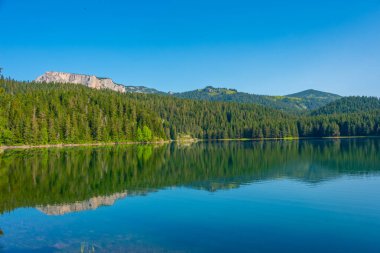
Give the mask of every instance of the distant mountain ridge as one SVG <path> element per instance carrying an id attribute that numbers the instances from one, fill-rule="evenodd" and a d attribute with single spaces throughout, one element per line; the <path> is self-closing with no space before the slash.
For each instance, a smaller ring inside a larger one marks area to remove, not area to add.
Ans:
<path id="1" fill-rule="evenodd" d="M 125 86 L 125 88 L 126 92 L 135 93 L 155 94 L 167 95 L 167 93 L 165 92 L 160 91 L 156 89 L 143 86 Z"/>
<path id="2" fill-rule="evenodd" d="M 208 86 L 203 89 L 199 89 L 191 91 L 172 94 L 177 97 L 191 99 L 197 99 L 213 101 L 226 101 L 242 103 L 252 103 L 270 107 L 276 109 L 287 111 L 294 111 L 313 110 L 336 100 L 341 98 L 341 96 L 335 94 L 313 90 L 311 89 L 297 93 L 283 96 L 277 96 L 259 95 L 240 92 L 235 89 L 217 88 L 210 86 Z"/>
<path id="3" fill-rule="evenodd" d="M 302 105 L 303 105 L 309 110 L 314 110 L 330 103 L 338 100 L 342 98 L 342 96 L 336 94 L 325 92 L 320 91 L 312 89 L 307 90 L 296 93 L 287 95 L 284 97 L 294 98 L 298 98 L 302 100 Z"/>
<path id="4" fill-rule="evenodd" d="M 283 96 L 275 96 L 251 94 L 250 93 L 240 92 L 235 89 L 223 88 L 217 88 L 212 86 L 208 86 L 204 88 L 185 92 L 169 93 L 160 91 L 156 89 L 143 86 L 129 86 L 113 82 L 112 78 L 97 77 L 93 75 L 76 74 L 70 73 L 49 71 L 39 77 L 34 81 L 39 82 L 68 83 L 81 84 L 94 89 L 109 89 L 120 92 L 155 94 L 174 96 L 180 98 L 201 100 L 246 103 L 256 104 L 284 111 L 293 112 L 299 112 L 311 110 L 315 110 L 336 100 L 341 98 L 341 96 L 334 94 L 310 89 L 301 92 Z"/>
<path id="5" fill-rule="evenodd" d="M 312 98 L 310 97 L 317 98 L 336 98 L 341 96 L 332 93 L 324 92 L 312 89 L 308 89 L 297 93 L 286 95 L 288 97 L 308 98 Z"/>

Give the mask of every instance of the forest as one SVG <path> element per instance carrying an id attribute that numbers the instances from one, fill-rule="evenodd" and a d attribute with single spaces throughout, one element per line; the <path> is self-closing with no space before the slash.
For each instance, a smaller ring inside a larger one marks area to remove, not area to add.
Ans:
<path id="1" fill-rule="evenodd" d="M 312 115 L 340 114 L 346 113 L 361 112 L 369 112 L 380 108 L 380 99 L 376 97 L 351 96 L 349 97 L 345 97 L 328 104 L 319 108 L 311 112 Z"/>
<path id="2" fill-rule="evenodd" d="M 108 90 L 94 90 L 81 85 L 69 84 L 22 82 L 0 77 L 0 145 L 83 143 L 112 142 L 126 142 L 130 141 L 145 142 L 169 140 L 174 140 L 187 136 L 200 139 L 273 138 L 326 137 L 353 136 L 371 136 L 380 135 L 380 110 L 377 106 L 369 107 L 366 98 L 354 102 L 356 108 L 361 108 L 361 102 L 365 110 L 354 110 L 332 113 L 310 113 L 299 115 L 286 112 L 255 104 L 185 99 L 155 94 L 127 93 L 120 93 Z M 374 101 L 370 105 L 378 105 Z"/>

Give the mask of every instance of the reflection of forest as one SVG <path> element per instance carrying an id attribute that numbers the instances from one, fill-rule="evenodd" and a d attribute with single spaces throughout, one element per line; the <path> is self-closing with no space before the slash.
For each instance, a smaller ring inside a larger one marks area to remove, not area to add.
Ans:
<path id="1" fill-rule="evenodd" d="M 237 187 L 242 184 L 256 181 L 280 178 L 289 178 L 314 183 L 343 175 L 376 173 L 380 171 L 380 139 L 357 139 L 353 140 L 258 142 L 237 142 L 197 143 L 187 147 L 173 144 L 156 147 L 147 145 L 106 147 L 18 150 L 8 150 L 0 155 L 0 212 L 9 211 L 18 207 L 63 204 L 89 201 L 92 197 L 109 196 L 128 191 L 128 194 L 146 192 L 169 186 L 187 186 L 212 191 Z"/>

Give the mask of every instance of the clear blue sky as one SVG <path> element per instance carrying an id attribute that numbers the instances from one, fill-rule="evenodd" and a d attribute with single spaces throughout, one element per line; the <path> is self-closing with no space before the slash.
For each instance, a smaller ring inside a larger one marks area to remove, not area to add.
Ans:
<path id="1" fill-rule="evenodd" d="M 327 0 L 250 1 L 240 0 L 229 1 L 187 0 L 57 0 L 51 1 L 33 0 L 0 0 L 0 64 L 4 69 L 4 74 L 19 80 L 31 80 L 48 70 L 82 73 L 111 77 L 117 82 L 129 85 L 144 85 L 166 91 L 184 91 L 203 87 L 207 85 L 232 88 L 251 93 L 281 95 L 295 92 L 310 88 L 347 95 L 380 95 L 380 0 L 343 1 Z"/>

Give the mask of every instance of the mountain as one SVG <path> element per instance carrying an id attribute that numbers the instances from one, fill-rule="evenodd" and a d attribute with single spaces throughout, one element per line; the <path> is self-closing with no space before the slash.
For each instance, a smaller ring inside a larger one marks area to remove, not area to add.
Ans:
<path id="1" fill-rule="evenodd" d="M 166 94 L 166 93 L 159 91 L 155 89 L 142 86 L 127 86 L 113 82 L 113 80 L 109 78 L 99 77 L 92 75 L 79 74 L 60 72 L 49 71 L 38 77 L 34 82 L 59 83 L 66 83 L 81 84 L 90 88 L 99 89 L 108 89 L 124 93 L 128 92 L 133 93 L 161 94 Z"/>
<path id="2" fill-rule="evenodd" d="M 108 78 L 103 78 L 92 75 L 77 74 L 61 72 L 54 72 L 50 71 L 40 76 L 35 80 L 36 82 L 57 83 L 66 83 L 81 84 L 91 88 L 98 89 L 109 89 L 120 92 L 126 92 L 125 86 L 118 84 L 114 83 L 112 79 Z"/>
<path id="3" fill-rule="evenodd" d="M 243 103 L 250 103 L 257 104 L 285 111 L 297 111 L 312 110 L 324 105 L 337 99 L 342 98 L 338 95 L 314 90 L 308 90 L 285 96 L 272 96 L 251 94 L 237 91 L 236 89 L 218 88 L 208 86 L 204 88 L 180 93 L 174 93 L 173 95 L 177 97 L 191 99 L 196 99 L 214 101 L 225 101 Z"/>
<path id="4" fill-rule="evenodd" d="M 81 84 L 88 87 L 98 89 L 109 89 L 123 93 L 139 93 L 152 94 L 169 95 L 180 98 L 202 100 L 228 102 L 247 103 L 256 104 L 288 112 L 300 112 L 310 110 L 314 110 L 335 100 L 341 98 L 339 95 L 313 90 L 307 90 L 297 93 L 284 96 L 275 96 L 259 95 L 242 92 L 240 92 L 235 89 L 221 88 L 217 88 L 210 86 L 204 88 L 191 91 L 175 93 L 167 93 L 143 86 L 127 86 L 113 82 L 113 80 L 109 78 L 103 78 L 92 75 L 76 74 L 61 72 L 47 72 L 36 79 L 35 82 L 58 83 L 68 83 Z"/>
<path id="5" fill-rule="evenodd" d="M 312 89 L 307 89 L 309 90 L 302 91 L 297 93 L 286 95 L 288 97 L 305 98 L 309 98 L 328 99 L 334 100 L 340 98 L 341 96 L 331 93 L 324 92 Z"/>
<path id="6" fill-rule="evenodd" d="M 131 93 L 136 93 L 153 94 L 159 94 L 166 95 L 167 93 L 160 91 L 156 90 L 156 89 L 143 86 L 125 86 L 125 91 Z"/>
<path id="7" fill-rule="evenodd" d="M 330 103 L 310 113 L 313 115 L 321 115 L 338 114 L 347 113 L 368 112 L 374 110 L 380 109 L 380 99 L 375 97 L 367 97 L 354 96 L 350 97 L 345 97 Z"/>
<path id="8" fill-rule="evenodd" d="M 311 89 L 309 89 L 304 91 L 288 95 L 285 97 L 301 99 L 301 103 L 309 110 L 314 110 L 327 104 L 342 98 L 341 96 L 334 94 L 320 91 Z"/>

